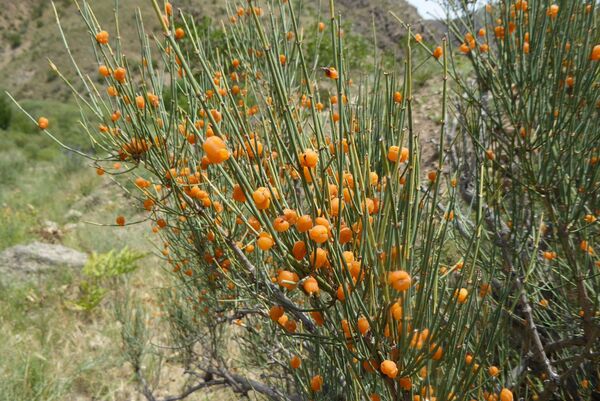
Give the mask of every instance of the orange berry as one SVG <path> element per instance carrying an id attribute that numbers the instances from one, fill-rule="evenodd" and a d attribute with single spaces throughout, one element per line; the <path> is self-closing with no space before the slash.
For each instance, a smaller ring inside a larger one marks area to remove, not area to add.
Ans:
<path id="1" fill-rule="evenodd" d="M 175 31 L 175 38 L 178 40 L 180 40 L 184 38 L 186 34 L 185 35 L 185 31 L 181 28 L 177 28 Z"/>
<path id="2" fill-rule="evenodd" d="M 500 401 L 513 401 L 513 395 L 512 391 L 506 388 L 503 388 L 500 393 Z"/>
<path id="3" fill-rule="evenodd" d="M 215 109 L 211 109 L 210 112 L 212 117 L 216 123 L 218 123 L 222 121 L 222 115 L 219 111 Z"/>
<path id="4" fill-rule="evenodd" d="M 247 199 L 240 185 L 236 184 L 235 186 L 234 184 L 232 195 L 233 199 L 239 202 L 245 202 Z"/>
<path id="5" fill-rule="evenodd" d="M 278 321 L 279 318 L 284 315 L 284 308 L 281 306 L 272 306 L 269 311 L 269 317 L 274 321 Z"/>
<path id="6" fill-rule="evenodd" d="M 289 290 L 291 290 L 295 289 L 299 280 L 299 278 L 297 274 L 293 272 L 283 270 L 279 272 L 277 279 L 278 284 L 283 287 Z"/>
<path id="7" fill-rule="evenodd" d="M 317 376 L 312 377 L 310 384 L 311 388 L 313 392 L 317 392 L 321 391 L 323 384 L 323 378 L 319 375 L 315 375 Z"/>
<path id="8" fill-rule="evenodd" d="M 390 360 L 385 360 L 381 363 L 380 368 L 381 372 L 387 376 L 391 379 L 393 379 L 397 376 L 398 372 L 398 369 L 396 363 Z"/>
<path id="9" fill-rule="evenodd" d="M 299 217 L 295 225 L 296 227 L 299 232 L 305 232 L 312 228 L 313 226 L 313 222 L 310 216 L 308 215 L 304 215 Z"/>
<path id="10" fill-rule="evenodd" d="M 410 391 L 412 387 L 412 380 L 408 377 L 402 377 L 398 379 L 400 387 L 405 391 Z"/>
<path id="11" fill-rule="evenodd" d="M 43 130 L 47 129 L 49 125 L 49 121 L 48 119 L 44 117 L 40 117 L 38 120 L 38 127 Z"/>
<path id="12" fill-rule="evenodd" d="M 322 225 L 318 224 L 320 225 L 316 225 L 310 229 L 309 234 L 310 238 L 315 242 L 319 244 L 326 242 L 328 238 L 328 229 L 326 226 Z"/>
<path id="13" fill-rule="evenodd" d="M 443 56 L 443 51 L 442 47 L 438 46 L 432 53 L 432 56 L 437 59 L 438 59 Z"/>
<path id="14" fill-rule="evenodd" d="M 116 97 L 118 94 L 118 92 L 114 86 L 109 86 L 107 89 L 107 94 L 112 97 Z"/>
<path id="15" fill-rule="evenodd" d="M 150 199 L 146 199 L 145 201 L 144 199 L 143 205 L 144 209 L 148 211 L 151 211 L 155 204 L 154 200 Z"/>
<path id="16" fill-rule="evenodd" d="M 329 68 L 324 68 L 325 74 L 327 77 L 333 80 L 337 80 L 339 76 L 338 72 L 337 71 L 334 67 L 327 67 Z"/>
<path id="17" fill-rule="evenodd" d="M 144 109 L 145 107 L 145 100 L 143 96 L 137 96 L 136 99 L 136 104 L 139 109 Z"/>
<path id="18" fill-rule="evenodd" d="M 490 366 L 488 369 L 488 373 L 493 377 L 497 377 L 499 375 L 500 371 L 496 366 Z"/>
<path id="19" fill-rule="evenodd" d="M 125 224 L 125 218 L 122 216 L 117 216 L 116 220 L 115 220 L 117 225 L 122 226 L 126 225 Z"/>
<path id="20" fill-rule="evenodd" d="M 568 76 L 565 81 L 566 85 L 570 88 L 572 88 L 574 85 L 574 77 L 572 76 Z"/>
<path id="21" fill-rule="evenodd" d="M 290 361 L 290 366 L 294 369 L 298 369 L 301 365 L 301 359 L 297 356 L 296 355 L 292 357 Z"/>
<path id="22" fill-rule="evenodd" d="M 291 224 L 295 224 L 298 218 L 296 211 L 289 209 L 285 208 L 283 212 L 283 216 L 287 222 L 288 222 Z"/>
<path id="23" fill-rule="evenodd" d="M 502 40 L 505 36 L 505 30 L 504 26 L 500 25 L 499 25 L 495 27 L 494 28 L 494 33 L 495 37 Z"/>
<path id="24" fill-rule="evenodd" d="M 467 299 L 469 294 L 467 289 L 466 288 L 462 288 L 454 293 L 457 299 L 458 303 L 462 304 L 466 303 Z"/>
<path id="25" fill-rule="evenodd" d="M 353 238 L 353 234 L 352 230 L 348 227 L 342 227 L 340 230 L 339 237 L 340 243 L 343 244 L 350 242 Z"/>
<path id="26" fill-rule="evenodd" d="M 210 162 L 214 164 L 218 164 L 229 159 L 231 153 L 227 150 L 225 142 L 220 138 L 216 136 L 211 136 L 206 139 L 203 145 L 203 148 Z"/>
<path id="27" fill-rule="evenodd" d="M 411 283 L 411 277 L 406 271 L 398 270 L 388 273 L 388 282 L 392 287 L 398 291 L 406 291 L 410 287 Z"/>
<path id="28" fill-rule="evenodd" d="M 591 255 L 595 254 L 593 249 L 586 240 L 582 240 L 580 244 L 580 249 L 585 252 Z"/>
<path id="29" fill-rule="evenodd" d="M 319 293 L 319 286 L 317 280 L 313 277 L 308 277 L 303 283 L 303 287 L 306 293 L 310 295 L 317 294 Z"/>
<path id="30" fill-rule="evenodd" d="M 434 352 L 432 356 L 432 359 L 438 361 L 442 358 L 443 354 L 443 350 L 441 346 L 439 346 L 434 343 L 433 342 L 430 346 L 430 352 Z"/>
<path id="31" fill-rule="evenodd" d="M 346 339 L 352 337 L 352 332 L 351 334 L 350 326 L 347 320 L 345 319 L 344 318 L 341 322 L 341 325 Z"/>
<path id="32" fill-rule="evenodd" d="M 266 233 L 261 233 L 258 239 L 257 240 L 257 246 L 263 251 L 267 251 L 274 246 L 274 241 L 270 235 Z"/>
<path id="33" fill-rule="evenodd" d="M 283 232 L 287 231 L 290 227 L 289 223 L 284 217 L 280 216 L 273 221 L 273 228 L 278 232 Z"/>
<path id="34" fill-rule="evenodd" d="M 324 249 L 320 248 L 316 248 L 312 253 L 310 257 L 310 262 L 313 267 L 313 268 L 318 269 L 324 266 L 328 263 L 327 257 L 327 253 Z"/>
<path id="35" fill-rule="evenodd" d="M 147 188 L 150 186 L 150 182 L 145 179 L 141 177 L 137 177 L 135 180 L 135 184 L 140 188 Z M 195 188 L 197 188 L 196 186 Z"/>
<path id="36" fill-rule="evenodd" d="M 288 332 L 294 333 L 295 332 L 297 328 L 297 324 L 294 320 L 290 319 L 289 319 L 285 322 L 284 327 Z"/>
<path id="37" fill-rule="evenodd" d="M 552 260 L 556 258 L 557 256 L 556 252 L 548 251 L 544 251 L 543 254 L 544 259 L 548 260 Z"/>
<path id="38" fill-rule="evenodd" d="M 295 259 L 297 260 L 301 260 L 305 257 L 307 252 L 306 245 L 303 241 L 296 241 L 293 246 L 292 253 Z"/>
<path id="39" fill-rule="evenodd" d="M 257 231 L 260 230 L 261 226 L 261 225 L 257 218 L 253 216 L 251 216 L 248 220 L 248 222 L 253 229 Z"/>
<path id="40" fill-rule="evenodd" d="M 99 74 L 104 77 L 106 77 L 110 76 L 110 72 L 109 68 L 104 65 L 100 65 L 98 69 Z"/>
<path id="41" fill-rule="evenodd" d="M 126 73 L 127 73 L 126 69 L 122 67 L 118 67 L 114 72 L 114 78 L 118 81 L 122 83 L 125 81 L 126 77 Z"/>
<path id="42" fill-rule="evenodd" d="M 97 33 L 95 39 L 96 37 L 96 40 L 99 44 L 104 45 L 108 44 L 109 40 L 109 36 L 108 32 L 104 31 L 100 31 L 102 32 Z"/>
<path id="43" fill-rule="evenodd" d="M 594 46 L 590 55 L 590 60 L 593 61 L 599 61 L 600 59 L 600 44 Z"/>
<path id="44" fill-rule="evenodd" d="M 388 155 L 387 156 L 389 161 L 402 163 L 405 162 L 408 158 L 409 152 L 407 148 L 403 147 L 401 149 L 397 146 L 391 146 L 388 151 Z"/>
<path id="45" fill-rule="evenodd" d="M 401 92 L 397 91 L 396 91 L 393 96 L 393 99 L 395 103 L 401 103 L 403 99 L 403 96 Z"/>
<path id="46" fill-rule="evenodd" d="M 333 216 L 338 216 L 340 212 L 340 205 L 341 205 L 343 209 L 344 201 L 339 199 L 340 198 L 335 198 L 331 200 L 331 207 L 330 214 Z"/>
<path id="47" fill-rule="evenodd" d="M 344 286 L 339 286 L 336 292 L 336 296 L 339 301 L 344 302 L 346 297 L 346 292 L 343 287 Z"/>
<path id="48" fill-rule="evenodd" d="M 322 326 L 324 323 L 324 319 L 322 314 L 318 311 L 311 311 L 310 314 L 314 321 L 317 326 Z"/>
<path id="49" fill-rule="evenodd" d="M 304 153 L 301 154 L 300 161 L 302 166 L 304 167 L 313 168 L 317 165 L 318 161 L 318 153 L 311 149 L 307 149 Z"/>
<path id="50" fill-rule="evenodd" d="M 479 290 L 479 296 L 483 298 L 484 297 L 491 293 L 491 285 L 487 283 L 482 283 Z"/>
<path id="51" fill-rule="evenodd" d="M 357 325 L 359 332 L 363 335 L 364 335 L 369 331 L 370 327 L 368 320 L 364 317 L 362 316 L 358 319 L 357 324 Z"/>
<path id="52" fill-rule="evenodd" d="M 261 210 L 267 209 L 270 205 L 271 199 L 271 193 L 267 188 L 263 187 L 259 187 L 258 189 L 253 192 L 252 196 L 255 203 L 258 209 Z"/>

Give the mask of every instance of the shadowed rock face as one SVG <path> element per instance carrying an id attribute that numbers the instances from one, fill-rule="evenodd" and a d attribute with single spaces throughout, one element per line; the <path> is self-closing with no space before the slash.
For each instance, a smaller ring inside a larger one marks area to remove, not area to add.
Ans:
<path id="1" fill-rule="evenodd" d="M 18 245 L 7 249 L 0 253 L 0 281 L 6 281 L 6 279 L 26 279 L 30 276 L 44 273 L 57 268 L 82 268 L 87 261 L 88 257 L 86 254 L 58 244 L 50 244 L 38 242 L 34 242 L 26 245 Z"/>
<path id="2" fill-rule="evenodd" d="M 378 47 L 382 49 L 391 50 L 400 48 L 400 41 L 405 36 L 406 32 L 399 22 L 389 12 L 393 12 L 406 23 L 410 23 L 416 33 L 432 34 L 438 36 L 440 25 L 431 21 L 423 21 L 415 8 L 403 0 L 335 0 L 336 14 L 341 13 L 344 20 L 350 20 L 355 33 L 359 33 L 370 39 L 373 35 L 373 30 L 375 30 L 377 37 Z"/>

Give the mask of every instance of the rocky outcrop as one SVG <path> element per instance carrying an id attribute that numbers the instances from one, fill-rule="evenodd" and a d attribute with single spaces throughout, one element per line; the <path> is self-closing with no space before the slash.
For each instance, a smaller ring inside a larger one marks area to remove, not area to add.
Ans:
<path id="1" fill-rule="evenodd" d="M 84 253 L 75 250 L 58 244 L 52 244 L 37 242 L 33 242 L 25 245 L 17 245 L 7 249 L 0 253 L 0 281 L 5 282 L 9 280 L 26 280 L 27 278 L 46 273 L 55 269 L 64 268 L 82 268 L 87 261 L 88 256 Z"/>
<path id="2" fill-rule="evenodd" d="M 341 13 L 344 20 L 350 20 L 352 24 L 352 29 L 371 41 L 374 27 L 377 37 L 378 47 L 384 50 L 394 51 L 402 47 L 402 41 L 407 32 L 396 19 L 391 15 L 390 11 L 399 16 L 404 22 L 412 25 L 414 33 L 422 33 L 427 41 L 437 40 L 441 39 L 440 25 L 434 21 L 426 20 L 420 17 L 416 9 L 404 0 L 336 0 L 337 13 Z"/>

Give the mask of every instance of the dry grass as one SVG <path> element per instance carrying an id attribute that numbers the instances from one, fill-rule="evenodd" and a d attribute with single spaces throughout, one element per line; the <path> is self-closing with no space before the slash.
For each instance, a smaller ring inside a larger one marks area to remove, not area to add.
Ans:
<path id="1" fill-rule="evenodd" d="M 151 329 L 150 337 L 153 344 L 166 344 L 166 327 L 161 320 L 159 308 L 155 301 L 154 286 L 163 282 L 163 274 L 158 270 L 158 261 L 150 256 L 141 264 L 145 266 L 113 287 L 101 304 L 90 312 L 76 311 L 69 307 L 69 301 L 77 299 L 82 278 L 79 273 L 61 269 L 38 280 L 26 283 L 16 283 L 0 289 L 0 331 L 6 341 L 0 342 L 0 400 L 20 401 L 83 400 L 135 401 L 144 399 L 139 392 L 132 370 L 122 353 L 120 324 L 116 321 L 113 312 L 114 303 L 121 302 L 121 296 L 127 292 L 147 313 L 146 325 Z M 153 349 L 164 352 L 159 378 L 154 383 L 156 396 L 176 395 L 186 383 L 183 370 L 176 362 L 176 353 L 158 347 Z M 189 400 L 233 400 L 238 398 L 227 390 L 215 388 L 194 394 Z M 145 373 L 151 378 L 158 372 L 156 362 L 149 358 Z"/>

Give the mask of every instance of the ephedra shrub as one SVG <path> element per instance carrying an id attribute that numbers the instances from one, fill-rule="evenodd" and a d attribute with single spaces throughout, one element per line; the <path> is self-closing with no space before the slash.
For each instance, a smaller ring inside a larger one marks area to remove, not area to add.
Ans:
<path id="1" fill-rule="evenodd" d="M 593 249 L 598 180 L 598 129 L 591 121 L 596 112 L 598 66 L 583 28 L 594 24 L 595 12 L 576 7 L 581 19 L 567 24 L 568 14 L 551 17 L 539 1 L 529 4 L 527 29 L 513 1 L 491 10 L 488 23 L 505 26 L 504 36 L 485 33 L 487 50 L 478 51 L 474 32 L 466 43 L 477 85 L 453 70 L 445 40 L 430 47 L 408 30 L 401 65 L 391 70 L 349 71 L 345 40 L 332 1 L 329 21 L 302 27 L 295 1 L 231 4 L 229 20 L 218 28 L 218 42 L 170 5 L 149 0 L 165 34 L 152 41 L 138 18 L 141 53 L 135 64 L 123 56 L 116 35 L 97 22 L 87 2 L 77 4 L 93 40 L 103 86 L 81 76 L 86 92 L 74 94 L 84 110 L 82 124 L 96 146 L 96 153 L 88 156 L 99 173 L 131 180 L 138 189 L 132 193 L 161 239 L 161 252 L 172 284 L 160 294 L 172 341 L 190 380 L 181 397 L 206 387 L 227 386 L 243 397 L 255 392 L 277 400 L 510 400 L 573 391 L 564 383 L 584 376 L 589 381 L 569 394 L 590 394 L 598 348 L 598 278 Z M 442 115 L 437 133 L 425 133 L 436 145 L 425 143 L 413 118 L 412 46 L 422 46 L 430 56 L 423 62 L 436 65 Z M 141 318 L 124 335 L 126 350 L 147 400 L 157 400 L 143 370 L 144 347 Z M 308 53 L 302 38 L 311 29 L 331 50 L 331 65 L 321 66 L 317 54 Z M 572 39 L 573 59 L 558 54 L 560 20 L 582 35 Z M 450 124 L 450 81 L 464 93 L 456 110 L 457 124 Z M 428 167 L 421 159 L 421 146 L 438 146 L 438 161 Z M 458 35 L 476 29 L 467 17 L 453 29 Z M 131 225 L 129 216 L 117 216 L 115 226 Z M 573 77 L 574 85 L 562 84 L 564 69 Z M 50 134 L 53 122 L 41 119 L 40 127 Z M 522 52 L 526 28 L 530 47 L 528 56 Z"/>
<path id="2" fill-rule="evenodd" d="M 458 78 L 466 100 L 461 103 L 458 115 L 457 146 L 452 153 L 453 165 L 460 176 L 459 193 L 465 203 L 473 202 L 479 186 L 486 193 L 478 206 L 483 208 L 485 240 L 482 244 L 485 254 L 497 254 L 497 258 L 486 263 L 504 273 L 495 280 L 505 280 L 511 287 L 509 298 L 515 309 L 504 327 L 508 334 L 501 337 L 498 349 L 504 349 L 503 359 L 510 362 L 505 368 L 525 399 L 583 400 L 599 398 L 600 306 L 600 261 L 598 251 L 600 200 L 600 129 L 597 124 L 600 107 L 600 38 L 597 3 L 592 1 L 503 1 L 489 4 L 476 17 L 457 20 L 449 26 L 458 39 L 463 41 L 458 50 L 472 64 L 473 74 Z"/>

